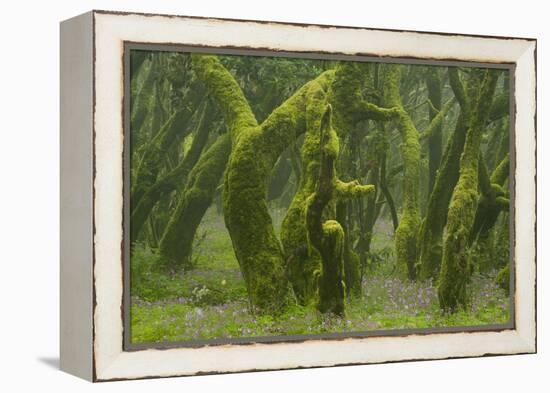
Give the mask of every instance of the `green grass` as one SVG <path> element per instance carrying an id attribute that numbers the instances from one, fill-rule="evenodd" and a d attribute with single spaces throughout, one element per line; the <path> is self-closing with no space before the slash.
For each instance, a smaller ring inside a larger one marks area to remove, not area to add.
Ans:
<path id="1" fill-rule="evenodd" d="M 509 320 L 509 299 L 495 283 L 494 273 L 485 276 L 474 275 L 471 285 L 472 298 L 470 308 L 453 314 L 442 314 L 439 309 L 435 287 L 430 283 L 411 282 L 392 277 L 393 261 L 389 232 L 382 226 L 372 241 L 377 261 L 367 273 L 363 283 L 363 297 L 347 304 L 345 318 L 319 315 L 313 307 L 292 306 L 283 314 L 276 317 L 252 315 L 248 310 L 246 288 L 231 246 L 231 241 L 221 219 L 212 207 L 207 213 L 199 229 L 194 251 L 196 267 L 191 271 L 169 275 L 155 272 L 153 268 L 157 255 L 143 247 L 137 248 L 132 257 L 132 273 L 131 338 L 133 343 L 152 343 L 176 341 L 343 332 L 360 332 L 387 329 L 470 326 L 505 323 Z"/>

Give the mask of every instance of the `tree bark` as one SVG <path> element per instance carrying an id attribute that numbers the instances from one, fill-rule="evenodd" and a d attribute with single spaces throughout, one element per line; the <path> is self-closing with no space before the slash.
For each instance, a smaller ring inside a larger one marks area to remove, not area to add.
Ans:
<path id="1" fill-rule="evenodd" d="M 309 245 L 317 250 L 321 259 L 321 271 L 318 279 L 319 297 L 317 307 L 321 313 L 332 313 L 340 316 L 344 314 L 345 295 L 344 280 L 344 231 L 339 222 L 331 219 L 324 221 L 325 210 L 333 200 L 368 195 L 374 191 L 373 186 L 362 186 L 355 182 L 343 183 L 336 178 L 335 165 L 339 152 L 339 144 L 338 137 L 331 125 L 332 106 L 328 105 L 323 115 L 320 125 L 319 147 L 320 153 L 319 159 L 318 176 L 314 192 L 306 200 L 306 225 Z M 328 216 L 334 216 L 334 212 Z"/>
<path id="2" fill-rule="evenodd" d="M 399 91 L 402 65 L 386 65 L 385 70 L 384 93 L 384 102 L 386 106 L 399 108 L 399 115 L 397 119 L 402 140 L 401 147 L 401 153 L 404 167 L 403 182 L 403 206 L 398 228 L 395 234 L 396 262 L 399 269 L 406 269 L 408 278 L 412 280 L 416 278 L 417 240 L 420 223 L 418 192 L 420 177 L 420 152 L 419 135 L 410 117 L 406 112 L 403 107 Z"/>
<path id="3" fill-rule="evenodd" d="M 431 193 L 439 167 L 440 167 L 442 156 L 442 146 L 443 142 L 442 125 L 441 122 L 434 130 L 432 134 L 428 138 L 428 170 L 429 176 L 428 191 L 428 195 Z M 427 72 L 426 79 L 426 84 L 428 92 L 428 98 L 432 104 L 429 108 L 429 118 L 431 122 L 442 108 L 442 88 L 441 77 L 436 70 L 431 69 Z"/>
<path id="4" fill-rule="evenodd" d="M 203 154 L 191 172 L 185 189 L 178 201 L 177 206 L 169 222 L 161 239 L 159 249 L 164 267 L 169 268 L 189 267 L 193 240 L 197 229 L 207 209 L 211 204 L 216 190 L 226 165 L 231 148 L 231 139 L 229 134 L 224 134 Z"/>
<path id="5" fill-rule="evenodd" d="M 159 200 L 164 196 L 179 188 L 186 184 L 188 174 L 199 159 L 201 153 L 208 139 L 211 125 L 212 110 L 203 109 L 193 141 L 189 150 L 183 159 L 178 165 L 155 182 L 155 184 L 145 191 L 137 206 L 131 211 L 131 226 L 130 230 L 131 236 L 131 243 L 137 240 L 143 225 Z"/>
<path id="6" fill-rule="evenodd" d="M 465 307 L 468 302 L 466 287 L 471 274 L 471 265 L 468 254 L 468 243 L 470 231 L 474 221 L 478 195 L 477 193 L 479 156 L 482 132 L 487 119 L 498 76 L 495 72 L 486 71 L 481 86 L 475 95 L 470 93 L 470 97 L 462 105 L 467 105 L 470 119 L 463 152 L 461 156 L 459 178 L 452 195 L 449 207 L 446 231 L 444 238 L 443 255 L 438 288 L 438 295 L 441 308 L 446 311 L 454 312 L 460 307 Z"/>
<path id="7" fill-rule="evenodd" d="M 290 294 L 285 269 L 285 262 L 281 248 L 273 227 L 266 203 L 267 181 L 274 165 L 281 153 L 297 139 L 306 129 L 306 119 L 311 91 L 323 91 L 330 79 L 332 73 L 325 73 L 305 85 L 284 103 L 272 112 L 262 124 L 258 124 L 241 90 L 233 77 L 219 62 L 215 56 L 193 55 L 193 66 L 199 78 L 203 81 L 223 112 L 232 140 L 232 150 L 226 170 L 224 186 L 224 209 L 225 221 L 231 237 L 234 250 L 244 278 L 252 308 L 260 312 L 277 313 L 283 310 L 288 303 Z"/>

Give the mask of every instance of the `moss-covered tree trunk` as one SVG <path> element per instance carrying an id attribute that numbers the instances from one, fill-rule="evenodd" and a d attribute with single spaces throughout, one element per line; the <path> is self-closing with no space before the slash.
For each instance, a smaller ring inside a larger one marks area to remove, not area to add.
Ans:
<path id="1" fill-rule="evenodd" d="M 190 118 L 193 112 L 189 106 L 176 111 L 175 113 L 171 115 L 151 142 L 146 144 L 140 153 L 140 159 L 135 176 L 133 180 L 134 185 L 131 190 L 132 211 L 137 206 L 148 189 L 152 187 L 155 183 L 164 161 L 166 151 L 176 140 L 180 140 L 188 134 L 191 130 L 188 124 Z"/>
<path id="2" fill-rule="evenodd" d="M 132 244 L 138 237 L 142 228 L 154 207 L 161 198 L 175 190 L 179 189 L 183 189 L 190 171 L 197 162 L 207 141 L 210 131 L 213 109 L 210 108 L 203 111 L 198 123 L 196 132 L 188 152 L 178 165 L 160 178 L 147 190 L 143 194 L 136 206 L 132 209 L 131 214 L 130 240 Z"/>
<path id="3" fill-rule="evenodd" d="M 447 222 L 448 207 L 459 176 L 460 158 L 463 151 L 470 117 L 466 103 L 466 94 L 456 68 L 452 67 L 448 71 L 450 84 L 456 99 L 460 105 L 460 112 L 453 132 L 448 141 L 442 161 L 436 175 L 433 187 L 430 194 L 426 214 L 421 225 L 419 243 L 419 277 L 424 280 L 435 279 L 439 276 L 442 256 L 442 247 L 444 229 Z"/>
<path id="4" fill-rule="evenodd" d="M 288 265 L 289 276 L 299 303 L 306 304 L 315 299 L 317 286 L 314 277 L 314 272 L 320 268 L 320 256 L 316 250 L 310 253 L 305 252 L 305 246 L 307 242 L 307 231 L 305 225 L 306 200 L 314 192 L 317 185 L 320 161 L 319 136 L 320 121 L 327 101 L 333 106 L 333 122 L 335 131 L 339 138 L 344 138 L 355 129 L 357 122 L 368 119 L 387 120 L 391 119 L 397 113 L 392 109 L 380 108 L 373 104 L 366 102 L 362 96 L 362 88 L 365 81 L 365 68 L 356 63 L 341 63 L 332 74 L 329 82 L 310 91 L 309 100 L 305 114 L 307 128 L 301 152 L 302 171 L 300 184 L 292 202 L 282 223 L 281 238 Z M 347 273 L 348 277 L 360 277 L 359 266 L 356 262 L 353 254 L 348 249 L 345 254 L 348 262 L 347 267 L 356 271 Z M 357 288 L 357 279 L 354 284 Z"/>
<path id="5" fill-rule="evenodd" d="M 441 163 L 442 155 L 442 147 L 443 141 L 442 124 L 439 124 L 428 138 L 428 168 L 429 174 L 428 195 L 432 191 L 437 173 Z M 438 70 L 430 69 L 426 75 L 426 84 L 428 92 L 428 98 L 431 104 L 429 108 L 429 117 L 432 122 L 442 108 L 442 87 L 441 76 Z"/>
<path id="6" fill-rule="evenodd" d="M 446 148 L 442 164 L 438 171 L 432 191 L 429 198 L 426 214 L 421 224 L 419 244 L 419 277 L 424 280 L 433 279 L 438 277 L 442 255 L 442 239 L 447 217 L 448 206 L 452 195 L 452 192 L 458 180 L 460 161 L 460 156 L 463 150 L 466 133 L 466 124 L 465 115 L 461 113 Z"/>
<path id="7" fill-rule="evenodd" d="M 344 279 L 347 298 L 356 297 L 356 298 L 361 296 L 361 263 L 359 255 L 352 249 L 351 240 L 351 227 L 350 212 L 347 210 L 353 207 L 351 201 L 338 202 L 336 208 L 336 219 L 341 225 L 344 230 L 344 249 L 343 253 L 344 269 Z"/>
<path id="8" fill-rule="evenodd" d="M 133 91 L 132 97 L 135 97 L 130 103 L 131 107 L 130 122 L 130 128 L 133 135 L 138 135 L 144 123 L 151 106 L 151 97 L 153 93 L 154 85 L 155 81 L 157 78 L 155 67 L 158 61 L 155 56 L 144 65 L 140 66 L 138 71 L 134 74 L 134 69 L 132 69 L 132 75 L 136 75 L 132 78 L 131 87 Z M 132 146 L 135 146 L 135 138 L 131 139 Z M 140 79 L 141 83 L 137 83 L 138 78 Z"/>
<path id="9" fill-rule="evenodd" d="M 467 286 L 471 273 L 471 267 L 468 252 L 468 244 L 470 233 L 474 220 L 478 197 L 477 191 L 478 181 L 478 172 L 481 138 L 492 100 L 497 80 L 497 73 L 486 71 L 480 88 L 470 87 L 474 92 L 469 94 L 466 104 L 471 115 L 463 151 L 460 162 L 459 178 L 452 195 L 449 207 L 446 230 L 444 237 L 443 256 L 439 279 L 438 292 L 440 307 L 444 310 L 454 312 L 460 307 L 466 306 L 468 301 Z"/>
<path id="10" fill-rule="evenodd" d="M 420 219 L 418 195 L 418 190 L 420 178 L 420 152 L 419 135 L 410 117 L 404 110 L 399 91 L 402 65 L 387 65 L 385 69 L 384 94 L 384 102 L 386 106 L 399 108 L 399 114 L 397 120 L 402 140 L 401 145 L 401 154 L 403 162 L 403 199 L 401 217 L 395 235 L 395 242 L 397 265 L 400 269 L 406 269 L 409 279 L 416 279 L 417 245 L 418 230 L 420 225 Z"/>
<path id="11" fill-rule="evenodd" d="M 399 224 L 397 210 L 395 204 L 394 199 L 389 189 L 387 182 L 387 157 L 385 152 L 381 157 L 380 170 L 380 189 L 386 200 L 387 205 L 391 215 L 392 223 L 394 230 L 397 230 Z"/>
<path id="12" fill-rule="evenodd" d="M 508 177 L 509 165 L 509 155 L 507 154 L 496 168 L 490 178 L 487 169 L 483 155 L 480 154 L 480 161 L 478 166 L 479 180 L 479 189 L 481 193 L 476 210 L 473 226 L 470 232 L 469 245 L 474 246 L 479 255 L 477 266 L 479 270 L 484 272 L 501 267 L 496 252 L 495 236 L 492 230 L 496 224 L 501 212 L 505 212 L 509 210 L 509 201 L 508 196 L 503 187 L 504 183 Z"/>
<path id="13" fill-rule="evenodd" d="M 315 190 L 318 181 L 320 162 L 319 135 L 320 123 L 326 103 L 326 91 L 319 87 L 311 91 L 306 111 L 306 130 L 301 151 L 301 161 L 303 169 L 300 184 L 282 223 L 281 232 L 281 239 L 286 260 L 286 267 L 287 273 L 297 299 L 300 304 L 306 304 L 316 301 L 317 291 L 317 284 L 314 273 L 319 270 L 321 262 L 320 255 L 316 249 L 308 249 L 306 218 L 305 214 L 307 199 Z"/>
<path id="14" fill-rule="evenodd" d="M 187 178 L 190 171 L 197 162 L 207 142 L 210 131 L 212 115 L 212 110 L 208 110 L 207 113 L 203 113 L 200 119 L 190 148 L 186 155 L 176 167 L 164 175 L 159 179 L 148 189 L 143 194 L 136 206 L 131 210 L 131 227 L 130 231 L 131 243 L 137 240 L 142 228 L 154 207 L 161 198 L 175 190 L 182 189 L 187 182 Z"/>
<path id="15" fill-rule="evenodd" d="M 306 198 L 306 221 L 308 244 L 319 253 L 321 261 L 321 269 L 318 281 L 319 298 L 317 305 L 320 312 L 344 315 L 345 294 L 344 275 L 344 230 L 338 221 L 324 218 L 334 216 L 335 203 L 339 200 L 370 194 L 374 191 L 373 186 L 361 186 L 356 181 L 345 183 L 338 180 L 335 170 L 335 163 L 339 153 L 339 142 L 338 137 L 331 125 L 331 111 L 330 104 L 324 112 L 320 125 L 318 147 L 320 152 L 318 163 L 318 175 L 314 192 Z M 327 214 L 326 208 L 333 210 Z"/>
<path id="16" fill-rule="evenodd" d="M 473 226 L 470 235 L 471 242 L 478 240 L 486 237 L 495 224 L 501 211 L 508 210 L 509 204 L 508 194 L 503 187 L 509 173 L 509 154 L 506 154 L 489 178 L 486 166 L 482 156 L 480 156 L 479 175 L 479 189 L 482 195 L 479 199 Z"/>
<path id="17" fill-rule="evenodd" d="M 285 260 L 279 241 L 276 236 L 268 210 L 266 200 L 268 179 L 275 164 L 281 153 L 295 141 L 306 129 L 306 115 L 310 102 L 311 92 L 325 89 L 331 77 L 331 73 L 325 73 L 305 85 L 280 106 L 273 111 L 261 125 L 258 124 L 243 94 L 234 78 L 221 64 L 215 56 L 193 55 L 193 68 L 223 112 L 232 140 L 232 149 L 225 174 L 224 189 L 224 210 L 225 222 L 231 236 L 233 247 L 245 281 L 250 302 L 253 309 L 262 312 L 278 313 L 288 304 L 290 294 L 285 266 Z"/>
<path id="18" fill-rule="evenodd" d="M 159 248 L 164 266 L 168 268 L 188 267 L 190 260 L 194 236 L 204 214 L 212 202 L 217 187 L 224 171 L 231 149 L 231 139 L 228 133 L 218 138 L 214 144 L 205 152 L 190 173 L 185 189 L 178 200 L 176 209 L 172 215 L 160 242 Z"/>
<path id="19" fill-rule="evenodd" d="M 314 192 L 306 200 L 306 224 L 309 243 L 319 253 L 321 261 L 321 270 L 318 279 L 318 285 L 319 297 L 317 307 L 323 313 L 332 313 L 338 315 L 343 315 L 345 305 L 344 270 L 344 232 L 340 223 L 334 220 L 323 220 L 323 212 L 333 198 L 335 174 L 335 161 L 338 155 L 338 138 L 331 126 L 331 110 L 329 106 L 322 118 L 320 126 L 319 148 L 320 152 L 318 169 L 319 173 Z"/>

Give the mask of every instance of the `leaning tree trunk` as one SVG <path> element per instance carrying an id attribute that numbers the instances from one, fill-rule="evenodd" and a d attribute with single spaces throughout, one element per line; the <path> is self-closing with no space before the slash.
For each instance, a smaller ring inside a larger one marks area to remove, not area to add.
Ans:
<path id="1" fill-rule="evenodd" d="M 498 259 L 495 254 L 495 243 L 492 229 L 493 229 L 501 212 L 509 211 L 509 200 L 507 192 L 502 188 L 508 176 L 509 166 L 509 155 L 507 154 L 496 168 L 490 178 L 482 155 L 480 153 L 480 161 L 478 166 L 479 172 L 479 189 L 481 193 L 477 206 L 473 225 L 471 230 L 469 239 L 470 246 L 474 245 L 479 254 L 478 261 L 478 266 L 480 271 L 486 271 L 499 266 L 495 263 Z"/>
<path id="2" fill-rule="evenodd" d="M 384 88 L 384 101 L 387 106 L 399 108 L 399 115 L 397 119 L 402 140 L 401 147 L 401 153 L 404 167 L 403 180 L 403 204 L 401 216 L 398 227 L 395 234 L 396 262 L 399 269 L 405 268 L 409 279 L 416 279 L 417 245 L 418 229 L 420 225 L 419 203 L 418 199 L 420 175 L 420 154 L 419 135 L 410 117 L 404 109 L 399 92 L 402 66 L 396 65 L 386 65 Z"/>
<path id="3" fill-rule="evenodd" d="M 199 78 L 203 81 L 223 112 L 232 140 L 232 149 L 225 175 L 224 190 L 224 211 L 225 221 L 231 237 L 235 254 L 243 274 L 252 308 L 260 312 L 277 313 L 284 309 L 288 302 L 290 294 L 285 269 L 285 263 L 281 247 L 275 233 L 267 207 L 266 196 L 268 179 L 275 163 L 283 151 L 295 141 L 297 137 L 306 130 L 306 116 L 311 90 L 325 89 L 332 73 L 325 73 L 305 85 L 279 107 L 273 111 L 261 125 L 257 123 L 248 103 L 234 78 L 221 64 L 215 56 L 193 55 L 193 67 Z"/>
<path id="4" fill-rule="evenodd" d="M 176 167 L 164 175 L 153 184 L 149 189 L 145 190 L 138 202 L 131 212 L 131 226 L 130 233 L 131 243 L 137 240 L 142 228 L 156 204 L 160 201 L 163 196 L 168 194 L 186 184 L 188 175 L 192 168 L 196 164 L 207 141 L 210 131 L 211 124 L 212 110 L 204 109 L 199 120 L 194 138 L 190 148 L 186 155 Z"/>
<path id="5" fill-rule="evenodd" d="M 191 129 L 188 125 L 189 120 L 193 112 L 190 105 L 178 110 L 170 116 L 150 143 L 144 146 L 135 174 L 131 191 L 131 197 L 132 205 L 131 210 L 138 205 L 141 199 L 148 189 L 153 186 L 162 167 L 164 162 L 165 153 L 168 149 L 175 141 L 184 137 L 189 133 Z"/>
<path id="6" fill-rule="evenodd" d="M 132 135 L 139 135 L 151 106 L 151 97 L 153 93 L 155 81 L 157 78 L 157 72 L 156 68 L 158 60 L 154 55 L 148 62 L 148 64 L 142 65 L 138 69 L 134 68 L 132 70 L 133 77 L 131 82 L 132 94 L 133 98 L 130 103 L 130 129 Z M 131 138 L 132 147 L 135 147 L 135 138 Z M 141 84 L 138 86 L 137 79 L 141 80 Z"/>
<path id="7" fill-rule="evenodd" d="M 172 215 L 160 242 L 159 248 L 163 265 L 168 268 L 188 267 L 190 260 L 193 240 L 197 229 L 206 211 L 211 204 L 217 187 L 219 183 L 226 165 L 231 148 L 231 140 L 229 134 L 224 134 L 203 154 L 191 172 L 185 189 L 178 201 L 175 211 Z"/>
<path id="8" fill-rule="evenodd" d="M 466 124 L 465 115 L 461 113 L 457 121 L 455 128 L 446 148 L 443 161 L 437 173 L 434 185 L 428 203 L 426 215 L 421 224 L 419 244 L 419 277 L 424 280 L 432 279 L 438 277 L 442 254 L 442 239 L 447 217 L 448 206 L 459 175 L 460 157 L 463 150 L 466 133 Z"/>
<path id="9" fill-rule="evenodd" d="M 470 120 L 463 151 L 460 162 L 460 170 L 459 179 L 453 193 L 449 207 L 446 230 L 444 238 L 443 255 L 438 288 L 438 295 L 441 308 L 446 311 L 455 312 L 458 308 L 467 306 L 468 299 L 466 287 L 471 275 L 471 267 L 468 254 L 468 243 L 470 233 L 474 220 L 478 197 L 477 193 L 479 156 L 482 132 L 486 122 L 497 80 L 497 73 L 486 70 L 483 82 L 475 96 L 470 93 L 466 103 L 469 108 Z"/>
<path id="10" fill-rule="evenodd" d="M 421 225 L 419 243 L 419 277 L 424 280 L 437 278 L 439 274 L 442 256 L 443 233 L 447 220 L 448 207 L 459 176 L 460 158 L 464 148 L 469 118 L 467 111 L 465 93 L 456 68 L 448 68 L 449 80 L 456 99 L 460 105 L 460 113 L 456 122 L 454 131 L 447 144 L 441 165 L 437 172 L 433 187 L 430 194 L 426 214 Z"/>
<path id="11" fill-rule="evenodd" d="M 442 125 L 440 124 L 428 138 L 428 164 L 429 174 L 428 195 L 430 194 L 433 188 L 438 169 L 439 169 L 442 157 L 442 148 L 443 140 Z M 431 69 L 426 73 L 426 82 L 428 93 L 428 98 L 430 102 L 429 113 L 430 122 L 432 121 L 442 109 L 442 86 L 441 77 L 438 71 Z"/>

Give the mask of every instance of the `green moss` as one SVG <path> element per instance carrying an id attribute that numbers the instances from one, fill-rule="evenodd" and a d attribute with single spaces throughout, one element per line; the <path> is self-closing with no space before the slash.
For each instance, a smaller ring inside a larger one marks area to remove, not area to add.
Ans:
<path id="1" fill-rule="evenodd" d="M 413 280 L 416 276 L 417 246 L 418 230 L 420 226 L 420 218 L 418 198 L 418 190 L 420 179 L 420 152 L 419 135 L 410 117 L 403 108 L 399 91 L 402 65 L 387 65 L 385 70 L 384 91 L 384 102 L 386 106 L 399 108 L 399 115 L 397 119 L 402 140 L 401 149 L 404 170 L 403 177 L 403 204 L 400 221 L 395 234 L 396 262 L 399 269 L 406 269 L 408 277 Z"/>
<path id="2" fill-rule="evenodd" d="M 471 114 L 470 123 L 460 163 L 460 170 L 459 179 L 453 192 L 448 212 L 446 232 L 444 238 L 443 257 L 439 279 L 438 294 L 440 305 L 443 310 L 454 312 L 461 307 L 466 307 L 469 301 L 466 287 L 473 270 L 469 256 L 468 247 L 471 229 L 474 221 L 478 198 L 477 194 L 480 150 L 481 139 L 483 127 L 487 118 L 488 107 L 491 103 L 498 75 L 493 72 L 486 72 L 483 84 L 478 88 L 478 94 L 469 93 L 467 105 L 475 108 L 475 112 Z"/>
<path id="3" fill-rule="evenodd" d="M 494 235 L 494 228 L 502 211 L 506 212 L 509 211 L 509 202 L 506 192 L 501 185 L 496 183 L 504 183 L 508 177 L 509 165 L 509 158 L 507 154 L 489 178 L 483 156 L 480 155 L 479 174 L 479 189 L 481 193 L 478 203 L 473 224 L 470 234 L 470 242 L 476 249 L 479 255 L 478 259 L 477 268 L 481 271 L 490 271 L 498 267 L 500 262 L 495 253 L 499 245 L 495 244 Z"/>
<path id="4" fill-rule="evenodd" d="M 448 109 L 442 111 L 442 80 L 440 70 L 429 68 L 426 74 L 426 85 L 428 92 L 428 97 L 430 104 L 429 113 L 430 123 L 428 141 L 428 172 L 429 176 L 428 189 L 429 194 L 433 188 L 438 169 L 439 169 L 442 157 L 443 144 L 442 121 Z"/>
<path id="5" fill-rule="evenodd" d="M 363 87 L 369 85 L 369 65 L 363 63 L 343 62 L 338 65 L 334 71 L 327 75 L 327 82 L 311 88 L 306 113 L 306 132 L 301 152 L 303 172 L 298 189 L 283 221 L 281 237 L 287 259 L 291 282 L 300 303 L 305 304 L 313 300 L 316 295 L 312 272 L 318 269 L 321 261 L 317 249 L 305 254 L 303 245 L 307 243 L 305 223 L 305 212 L 308 198 L 314 191 L 317 183 L 320 163 L 319 134 L 320 121 L 328 100 L 333 108 L 331 122 L 338 137 L 330 139 L 323 149 L 325 154 L 336 157 L 338 155 L 340 139 L 352 131 L 359 121 L 371 118 L 388 119 L 395 116 L 395 110 L 380 108 L 375 105 L 366 103 L 363 97 Z M 362 186 L 356 180 L 346 183 L 336 179 L 333 184 L 335 200 L 363 197 L 373 192 L 374 185 Z M 346 273 L 348 277 L 359 277 L 359 263 L 348 263 L 348 268 L 355 271 Z M 334 212 L 327 213 L 327 217 L 334 218 Z M 351 250 L 346 250 L 346 255 L 351 256 Z"/>
<path id="6" fill-rule="evenodd" d="M 319 298 L 317 307 L 321 313 L 332 313 L 336 315 L 344 315 L 345 290 L 344 283 L 343 258 L 344 244 L 344 232 L 340 224 L 334 220 L 329 220 L 324 222 L 322 226 L 323 235 L 322 246 L 321 244 L 323 258 L 322 271 L 319 278 Z"/>
<path id="7" fill-rule="evenodd" d="M 197 54 L 192 54 L 192 61 L 193 69 L 197 76 L 197 78 L 205 83 L 209 92 L 214 98 L 223 113 L 228 128 L 234 143 L 242 130 L 252 127 L 257 126 L 257 122 L 248 103 L 237 82 L 219 61 L 216 56 Z"/>
<path id="8" fill-rule="evenodd" d="M 131 107 L 130 127 L 133 135 L 139 135 L 151 106 L 151 99 L 156 77 L 156 71 L 153 69 L 156 67 L 157 59 L 154 55 L 153 59 L 146 62 L 146 64 L 142 64 L 136 72 L 135 67 L 132 71 L 133 76 L 131 83 L 132 94 Z M 135 58 L 135 54 L 133 53 L 131 58 Z"/>
<path id="9" fill-rule="evenodd" d="M 322 313 L 332 313 L 338 315 L 344 315 L 345 287 L 344 261 L 345 241 L 344 230 L 339 222 L 333 219 L 336 213 L 335 208 L 335 202 L 340 198 L 347 198 L 372 192 L 373 186 L 361 186 L 356 182 L 344 185 L 336 176 L 335 165 L 339 152 L 338 136 L 332 127 L 331 120 L 332 108 L 328 104 L 320 120 L 317 147 L 320 153 L 317 160 L 318 172 L 314 190 L 305 200 L 305 221 L 307 232 L 308 255 L 312 255 L 315 251 L 320 256 L 321 266 L 318 282 L 318 290 L 319 296 L 316 308 Z"/>
<path id="10" fill-rule="evenodd" d="M 132 210 L 140 202 L 141 198 L 147 191 L 156 182 L 158 174 L 162 166 L 166 151 L 177 139 L 181 139 L 191 131 L 191 127 L 187 127 L 189 119 L 193 113 L 192 108 L 188 107 L 183 109 L 177 110 L 164 124 L 150 143 L 147 143 L 140 152 L 140 161 L 134 176 L 133 185 L 131 192 Z"/>
<path id="11" fill-rule="evenodd" d="M 188 152 L 178 165 L 173 169 L 159 178 L 150 188 L 145 191 L 136 206 L 132 208 L 130 221 L 131 225 L 130 234 L 131 244 L 138 239 L 141 230 L 151 212 L 159 200 L 164 196 L 186 184 L 188 175 L 192 168 L 196 164 L 205 145 L 208 139 L 211 124 L 212 110 L 205 114 L 207 111 L 204 107 L 196 131 Z"/>
<path id="12" fill-rule="evenodd" d="M 261 312 L 278 312 L 288 305 L 289 291 L 284 257 L 273 227 L 266 203 L 267 181 L 276 162 L 283 151 L 294 142 L 297 136 L 305 132 L 309 98 L 312 90 L 321 89 L 331 79 L 331 73 L 326 73 L 305 85 L 279 107 L 272 112 L 262 124 L 258 125 L 246 100 L 234 78 L 214 56 L 193 55 L 193 64 L 199 78 L 203 81 L 223 112 L 230 131 L 233 144 L 225 176 L 224 189 L 224 212 L 226 225 L 230 233 L 234 249 L 246 283 L 250 302 L 253 308 Z"/>
<path id="13" fill-rule="evenodd" d="M 374 185 L 360 185 L 359 181 L 355 180 L 348 182 L 343 182 L 337 179 L 334 186 L 337 199 L 348 199 L 352 198 L 365 197 L 372 193 L 376 190 Z"/>
<path id="14" fill-rule="evenodd" d="M 492 173 L 490 178 L 491 184 L 496 185 L 502 186 L 508 177 L 509 176 L 510 166 L 509 167 L 510 161 L 509 154 L 506 154 L 505 156 L 497 166 Z"/>
<path id="15" fill-rule="evenodd" d="M 381 108 L 371 102 L 366 101 L 363 93 L 365 89 L 372 90 L 373 84 L 371 75 L 373 71 L 372 69 L 374 65 L 370 63 L 350 62 L 340 62 L 335 70 L 334 80 L 330 87 L 328 99 L 334 110 L 333 126 L 340 137 L 355 130 L 357 123 L 368 119 L 375 120 L 390 120 L 396 117 L 398 113 L 397 108 Z"/>
<path id="16" fill-rule="evenodd" d="M 191 253 L 192 245 L 196 230 L 200 223 L 205 212 L 212 202 L 214 194 L 224 170 L 231 150 L 231 140 L 229 134 L 224 134 L 205 152 L 190 173 L 185 190 L 180 197 L 175 210 L 171 217 L 160 242 L 159 248 L 163 263 L 167 267 L 176 267 L 188 264 Z"/>
<path id="17" fill-rule="evenodd" d="M 461 112 L 452 135 L 447 145 L 441 166 L 438 171 L 435 180 L 434 186 L 429 199 L 426 214 L 421 226 L 419 241 L 419 277 L 425 280 L 438 278 L 442 255 L 442 249 L 443 233 L 447 218 L 448 207 L 452 194 L 452 192 L 458 180 L 460 164 L 460 156 L 463 150 L 466 132 L 466 116 Z"/>
<path id="18" fill-rule="evenodd" d="M 314 272 L 320 269 L 321 259 L 317 250 L 308 249 L 306 222 L 305 212 L 307 204 L 307 198 L 314 192 L 319 175 L 320 145 L 319 132 L 321 119 L 326 108 L 326 83 L 311 84 L 305 109 L 305 124 L 306 130 L 301 151 L 301 159 L 303 170 L 299 187 L 290 205 L 281 227 L 281 240 L 284 250 L 289 278 L 298 301 L 303 305 L 315 301 L 317 294 L 317 285 Z M 331 149 L 337 149 L 338 145 L 334 145 Z"/>
<path id="19" fill-rule="evenodd" d="M 317 283 L 318 291 L 317 309 L 322 313 L 332 313 L 338 315 L 343 315 L 344 311 L 345 290 L 344 283 L 344 259 L 344 231 L 339 222 L 330 219 L 323 222 L 323 217 L 326 213 L 325 210 L 330 204 L 333 196 L 334 162 L 337 156 L 330 155 L 333 150 L 322 148 L 329 143 L 331 138 L 338 138 L 330 126 L 330 105 L 327 112 L 329 116 L 328 124 L 322 121 L 321 126 L 321 150 L 319 178 L 314 191 L 306 200 L 306 220 L 308 248 L 310 255 L 314 250 L 320 255 L 321 265 Z M 329 217 L 333 213 L 329 211 Z"/>

